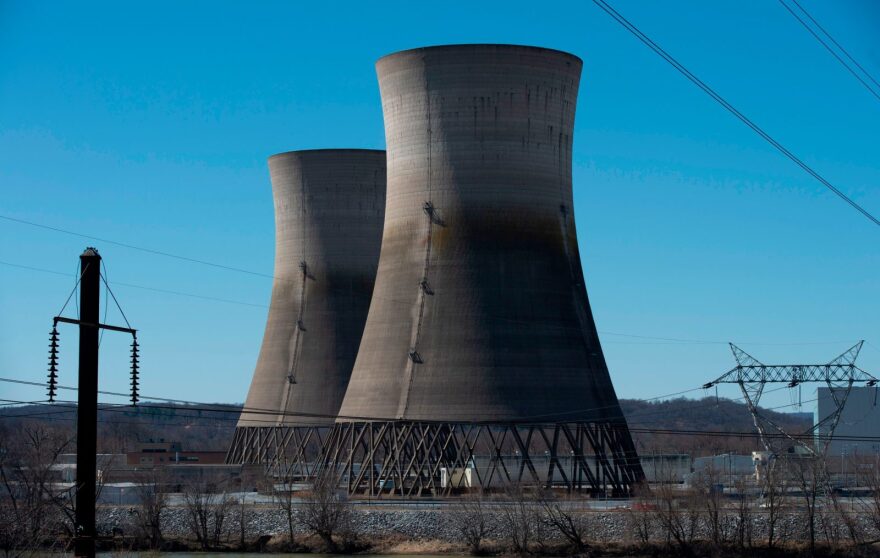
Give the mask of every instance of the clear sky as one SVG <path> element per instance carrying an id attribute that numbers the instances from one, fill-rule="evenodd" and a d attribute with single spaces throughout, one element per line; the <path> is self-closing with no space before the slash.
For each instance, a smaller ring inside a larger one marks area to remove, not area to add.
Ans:
<path id="1" fill-rule="evenodd" d="M 692 388 L 727 371 L 734 362 L 724 342 L 733 339 L 762 361 L 825 361 L 864 337 L 863 367 L 880 375 L 880 230 L 771 148 L 589 2 L 445 2 L 422 6 L 414 2 L 52 2 L 0 0 L 0 214 L 80 233 L 270 274 L 273 266 L 273 211 L 266 157 L 292 149 L 335 147 L 385 147 L 374 60 L 395 50 L 443 43 L 496 42 L 545 46 L 569 51 L 584 59 L 574 142 L 575 211 L 588 291 L 619 396 L 645 398 Z M 0 219 L 0 261 L 62 273 L 58 275 L 0 265 L 0 376 L 43 381 L 50 323 L 72 288 L 78 254 L 93 243 L 104 257 L 111 285 L 142 342 L 142 393 L 202 401 L 243 402 L 261 341 L 272 280 L 163 257 Z M 614 6 L 745 113 L 871 212 L 880 213 L 880 104 L 775 2 L 665 2 L 616 0 Z M 880 7 L 872 1 L 801 2 L 876 77 L 880 77 Z M 127 337 L 108 332 L 102 346 L 102 389 L 127 390 Z M 61 384 L 76 383 L 76 329 L 63 326 Z M 43 389 L 0 383 L 2 399 L 43 400 Z M 249 303 L 225 303 L 140 289 L 129 284 Z M 122 318 L 111 308 L 107 321 L 118 324 Z M 774 401 L 790 402 L 785 390 Z"/>

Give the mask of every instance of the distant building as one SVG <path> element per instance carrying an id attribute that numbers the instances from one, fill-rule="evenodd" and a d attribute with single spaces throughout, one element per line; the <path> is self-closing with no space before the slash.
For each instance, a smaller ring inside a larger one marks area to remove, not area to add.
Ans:
<path id="1" fill-rule="evenodd" d="M 180 443 L 158 439 L 139 443 L 136 451 L 126 453 L 126 462 L 129 467 L 151 468 L 172 465 L 196 464 L 201 465 L 216 465 L 224 463 L 226 451 L 184 451 Z"/>
<path id="2" fill-rule="evenodd" d="M 756 470 L 755 459 L 753 455 L 727 454 L 694 458 L 693 471 L 695 475 L 711 475 L 717 483 L 729 486 L 733 486 L 738 479 L 749 478 L 755 478 Z"/>
<path id="3" fill-rule="evenodd" d="M 692 459 L 690 455 L 686 454 L 644 454 L 640 456 L 641 464 L 645 474 L 645 480 L 650 483 L 675 483 L 682 484 L 692 471 Z"/>
<path id="4" fill-rule="evenodd" d="M 828 449 L 828 455 L 835 457 L 873 457 L 880 456 L 880 387 L 853 387 L 846 402 Z M 817 390 L 817 407 L 814 419 L 814 424 L 833 414 L 837 408 L 829 388 L 822 387 Z M 830 424 L 819 427 L 818 435 L 828 435 Z M 843 389 L 837 389 L 838 398 L 843 395 Z M 845 437 L 864 438 L 861 440 L 850 440 Z"/>

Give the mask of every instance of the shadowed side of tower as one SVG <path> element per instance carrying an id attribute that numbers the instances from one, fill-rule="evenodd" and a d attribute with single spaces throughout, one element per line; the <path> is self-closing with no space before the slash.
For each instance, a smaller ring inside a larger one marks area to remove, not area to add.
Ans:
<path id="1" fill-rule="evenodd" d="M 584 283 L 574 224 L 571 170 L 574 117 L 582 62 L 573 55 L 548 49 L 507 45 L 455 45 L 403 51 L 378 60 L 377 67 L 385 124 L 388 165 L 387 203 L 381 253 L 374 294 L 358 355 L 337 423 L 339 437 L 381 424 L 417 449 L 427 443 L 446 443 L 432 455 L 411 454 L 401 460 L 429 466 L 399 476 L 398 484 L 413 487 L 413 477 L 423 478 L 411 492 L 435 491 L 432 464 L 442 461 L 445 470 L 472 466 L 460 459 L 464 425 L 492 425 L 489 430 L 528 437 L 507 449 L 521 457 L 532 451 L 530 439 L 546 438 L 553 457 L 563 448 L 547 432 L 562 425 L 602 425 L 614 448 L 589 447 L 597 453 L 613 449 L 618 457 L 582 464 L 615 476 L 613 492 L 625 491 L 641 474 L 611 380 L 597 334 Z M 582 456 L 584 443 L 571 439 L 565 452 Z M 598 477 L 590 482 L 593 492 L 604 492 L 609 483 Z M 547 475 L 534 474 L 550 485 L 558 465 L 550 462 Z M 349 487 L 355 491 L 365 480 L 349 478 Z M 356 458 L 362 471 L 378 467 Z M 369 424 L 349 417 L 376 417 Z M 393 490 L 408 493 L 402 485 Z"/>
<path id="2" fill-rule="evenodd" d="M 341 404 L 355 359 L 372 294 L 378 260 L 385 203 L 385 151 L 330 149 L 288 152 L 270 157 L 269 164 L 274 198 L 276 230 L 275 278 L 264 338 L 245 405 L 228 458 L 231 462 L 263 462 L 275 466 L 279 460 L 303 461 L 304 443 L 313 449 L 324 427 L 332 424 Z"/>

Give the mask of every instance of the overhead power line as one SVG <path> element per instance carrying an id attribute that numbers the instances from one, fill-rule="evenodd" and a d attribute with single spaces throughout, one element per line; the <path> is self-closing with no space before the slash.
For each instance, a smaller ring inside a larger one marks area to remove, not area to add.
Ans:
<path id="1" fill-rule="evenodd" d="M 651 344 L 713 345 L 728 345 L 731 341 L 727 340 L 709 339 L 683 338 L 644 335 L 598 330 L 601 335 L 647 340 L 654 340 L 662 343 L 644 343 Z M 111 281 L 111 285 L 120 286 L 209 301 L 248 306 L 258 308 L 268 308 L 268 305 L 202 295 L 191 293 L 117 281 Z M 839 345 L 847 341 L 814 341 L 792 342 L 740 341 L 733 341 L 739 345 L 782 346 L 802 346 Z M 67 277 L 77 276 L 73 274 L 0 260 L 1 265 L 37 272 Z M 508 321 L 512 320 L 503 317 L 491 316 Z M 620 343 L 613 341 L 605 341 L 602 343 Z M 524 319 L 517 322 L 527 323 Z M 382 300 L 391 300 L 386 298 Z"/>
<path id="2" fill-rule="evenodd" d="M 300 412 L 242 406 L 233 407 L 228 404 L 209 403 L 151 396 L 141 395 L 141 401 L 158 401 L 168 403 L 174 403 L 188 406 L 183 408 L 150 403 L 151 408 L 167 409 L 179 411 L 198 411 L 220 413 L 242 413 L 250 415 L 266 415 L 274 417 L 299 417 L 332 419 L 341 418 L 349 420 L 387 420 L 387 417 L 346 416 Z M 46 383 L 13 378 L 0 377 L 0 382 L 12 383 L 31 386 L 44 387 Z M 663 395 L 643 400 L 647 402 L 681 395 L 704 389 L 700 387 Z M 618 409 L 618 404 L 598 407 L 572 410 L 569 414 L 592 412 L 608 409 Z M 99 390 L 98 394 L 115 396 L 128 397 L 127 393 Z M 58 385 L 57 390 L 78 391 L 78 387 Z M 525 418 L 537 420 L 546 418 L 545 414 Z M 128 404 L 121 407 L 129 408 Z M 230 420 L 238 420 L 237 417 Z"/>
<path id="3" fill-rule="evenodd" d="M 173 410 L 177 412 L 198 412 L 247 414 L 249 422 L 276 424 L 279 417 L 298 417 L 357 420 L 388 420 L 382 417 L 360 417 L 320 414 L 240 406 L 236 406 L 158 397 L 142 396 L 143 401 L 157 401 L 187 405 L 186 407 L 176 407 L 151 403 L 149 407 L 153 408 Z M 650 402 L 678 396 L 697 391 L 705 391 L 702 387 L 690 389 L 639 400 L 645 402 Z M 587 413 L 611 409 L 618 410 L 620 405 L 607 405 L 603 406 L 571 410 L 567 414 Z M 0 382 L 5 382 L 44 387 L 44 383 L 12 378 L 0 378 Z M 539 422 L 553 419 L 551 415 L 532 415 L 522 420 Z M 653 411 L 637 411 L 636 418 L 641 419 L 648 416 L 663 414 L 662 409 Z M 102 410 L 114 408 L 122 410 L 130 409 L 129 405 L 105 404 Z M 99 391 L 99 394 L 128 397 L 127 393 Z M 766 409 L 771 410 L 801 405 L 794 403 Z M 57 386 L 62 390 L 77 391 L 77 388 L 70 386 Z M 258 420 L 258 416 L 272 416 L 273 420 Z M 699 407 L 716 406 L 716 402 L 707 402 Z M 771 393 L 786 387 L 783 386 L 766 392 Z M 474 421 L 480 423 L 493 421 L 486 419 Z M 238 417 L 232 417 L 226 420 L 238 421 Z M 729 399 L 738 402 L 742 397 Z M 218 417 L 211 417 L 220 420 Z"/>
<path id="4" fill-rule="evenodd" d="M 751 431 L 736 431 L 663 428 L 634 427 L 629 430 L 636 433 L 694 436 L 728 438 L 732 437 L 746 439 L 757 438 L 759 433 Z M 31 413 L 19 415 L 0 415 L 0 418 L 42 418 L 50 414 L 60 414 L 70 412 L 75 409 L 75 405 L 67 404 L 61 402 L 50 405 L 43 403 L 36 404 L 59 407 L 66 407 L 66 409 L 49 412 Z M 864 436 L 834 435 L 835 440 L 852 442 L 861 441 L 872 442 L 880 440 L 878 436 Z M 227 419 L 220 417 L 192 416 L 181 416 L 177 418 L 191 418 L 200 420 L 223 421 L 238 420 L 233 418 Z M 102 407 L 99 411 L 116 412 L 128 412 L 128 406 L 115 406 L 111 407 Z M 120 423 L 116 420 L 100 420 L 98 422 Z M 774 409 L 789 407 L 797 404 L 776 406 Z M 771 437 L 781 437 L 783 436 L 770 434 Z M 59 420 L 75 420 L 74 418 Z M 130 420 L 125 422 L 135 424 Z M 182 426 L 189 426 L 185 422 Z"/>
<path id="5" fill-rule="evenodd" d="M 676 69 L 713 99 L 785 156 L 836 195 L 876 225 L 880 227 L 880 220 L 836 187 L 819 173 L 789 150 L 746 116 L 668 53 L 638 28 L 613 8 L 604 0 L 592 0 L 598 6 Z"/>
<path id="6" fill-rule="evenodd" d="M 5 215 L 0 215 L 0 219 L 66 234 L 122 247 L 147 253 L 180 260 L 226 270 L 267 278 L 274 278 L 273 275 L 257 272 L 245 269 L 180 255 L 112 240 L 91 235 L 84 234 L 69 230 L 12 217 Z"/>
<path id="7" fill-rule="evenodd" d="M 820 35 L 783 0 L 778 0 L 787 11 L 794 18 L 850 73 L 876 98 L 880 101 L 880 93 L 860 76 Z M 791 0 L 794 5 L 837 47 L 860 71 L 880 89 L 880 85 L 863 66 L 856 61 L 819 23 L 804 7 L 795 0 Z"/>
<path id="8" fill-rule="evenodd" d="M 262 308 L 268 308 L 267 305 L 216 297 L 202 295 L 191 293 L 153 287 L 117 281 L 112 281 L 112 285 L 126 287 L 179 296 L 210 301 L 217 302 Z M 52 270 L 19 264 L 0 260 L 0 265 L 2 265 L 38 272 L 63 276 L 70 277 L 70 274 Z"/>

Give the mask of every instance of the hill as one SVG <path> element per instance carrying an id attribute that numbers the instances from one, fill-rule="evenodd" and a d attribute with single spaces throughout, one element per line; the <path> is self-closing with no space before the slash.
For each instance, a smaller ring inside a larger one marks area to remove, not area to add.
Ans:
<path id="1" fill-rule="evenodd" d="M 621 406 L 632 431 L 639 451 L 645 453 L 689 453 L 700 455 L 730 452 L 749 452 L 760 448 L 757 439 L 747 436 L 734 435 L 725 437 L 665 432 L 671 430 L 744 433 L 756 432 L 746 404 L 726 399 L 705 398 L 700 400 L 682 398 L 656 402 L 628 399 L 621 399 Z M 185 450 L 226 450 L 231 439 L 241 406 L 220 404 L 199 406 L 164 403 L 143 405 L 136 407 L 112 407 L 99 411 L 99 452 L 106 453 L 133 451 L 138 441 L 161 439 L 181 442 Z M 10 436 L 36 425 L 55 430 L 65 436 L 74 437 L 76 408 L 64 402 L 53 405 L 26 405 L 0 409 L 0 437 Z M 810 427 L 810 414 L 766 411 L 773 420 L 792 432 L 800 432 Z"/>
<path id="2" fill-rule="evenodd" d="M 743 433 L 756 433 L 751 415 L 746 404 L 729 399 L 708 397 L 698 400 L 682 398 L 653 402 L 623 398 L 620 403 L 635 438 L 639 451 L 657 453 L 683 452 L 698 455 L 706 455 L 730 452 L 745 453 L 762 449 L 757 438 L 737 435 L 727 436 L 701 436 L 689 433 L 664 433 L 655 431 L 672 430 Z M 808 413 L 783 413 L 770 410 L 762 410 L 766 415 L 789 432 L 798 434 L 812 426 L 812 415 Z"/>

